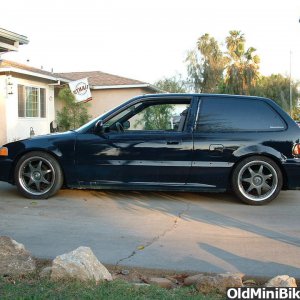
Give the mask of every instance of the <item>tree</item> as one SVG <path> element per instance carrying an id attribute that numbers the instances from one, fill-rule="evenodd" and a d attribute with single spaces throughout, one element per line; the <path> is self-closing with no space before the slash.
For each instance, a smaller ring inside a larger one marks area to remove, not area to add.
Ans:
<path id="1" fill-rule="evenodd" d="M 147 108 L 143 111 L 143 117 L 142 121 L 144 124 L 144 130 L 163 130 L 170 129 L 170 122 L 173 114 L 174 108 L 175 107 L 171 104 L 163 104 L 159 105 L 153 105 Z"/>
<path id="2" fill-rule="evenodd" d="M 196 92 L 219 93 L 246 94 L 250 94 L 250 89 L 255 86 L 259 77 L 259 64 L 260 60 L 256 52 L 256 48 L 250 47 L 245 51 L 245 36 L 239 31 L 230 31 L 229 35 L 226 39 L 226 52 L 222 51 L 217 41 L 207 33 L 202 36 L 198 39 L 196 50 L 189 51 L 186 59 L 188 78 L 190 83 Z"/>
<path id="3" fill-rule="evenodd" d="M 174 109 L 173 105 L 169 104 L 165 104 L 163 105 L 154 105 L 147 108 L 142 112 L 142 118 L 136 121 L 135 127 L 143 125 L 144 130 L 152 130 L 165 129 L 169 127 L 172 116 Z M 155 86 L 164 92 L 173 93 L 183 93 L 187 92 L 186 83 L 182 79 L 180 75 L 175 76 L 168 78 L 164 78 L 154 83 Z"/>
<path id="4" fill-rule="evenodd" d="M 186 59 L 188 76 L 190 84 L 191 84 L 196 92 L 205 92 L 210 93 L 217 92 L 219 88 L 219 85 L 222 81 L 223 77 L 223 73 L 227 62 L 227 58 L 225 57 L 220 49 L 218 42 L 212 37 L 206 33 L 198 39 L 197 46 L 196 50 L 189 51 Z"/>
<path id="5" fill-rule="evenodd" d="M 185 83 L 182 79 L 180 75 L 179 76 L 175 76 L 168 78 L 164 78 L 154 83 L 154 85 L 162 91 L 164 92 L 175 93 L 184 93 L 187 91 L 186 88 Z"/>
<path id="6" fill-rule="evenodd" d="M 86 123 L 91 117 L 88 113 L 87 108 L 88 103 L 77 103 L 74 96 L 69 88 L 64 88 L 59 91 L 58 98 L 65 104 L 61 111 L 57 111 L 57 120 L 58 126 L 60 131 L 64 131 L 76 129 Z"/>
<path id="7" fill-rule="evenodd" d="M 255 54 L 256 48 L 250 47 L 245 51 L 245 39 L 244 35 L 239 31 L 230 31 L 228 37 L 226 37 L 226 43 L 227 51 L 228 63 L 226 67 L 226 74 L 224 82 L 224 92 L 227 93 L 249 95 L 251 88 L 255 87 L 256 84 L 259 78 L 259 66 L 260 60 L 259 56 Z"/>
<path id="8" fill-rule="evenodd" d="M 270 76 L 262 76 L 258 82 L 257 87 L 252 87 L 251 91 L 251 95 L 266 97 L 272 99 L 279 105 L 287 112 L 290 113 L 290 79 L 288 76 L 284 76 L 280 74 L 273 74 Z M 298 82 L 292 82 L 292 92 L 293 98 L 292 100 L 293 110 L 295 114 L 298 114 L 296 106 L 297 99 L 300 96 L 297 89 Z M 296 118 L 297 120 L 297 116 L 293 116 Z"/>

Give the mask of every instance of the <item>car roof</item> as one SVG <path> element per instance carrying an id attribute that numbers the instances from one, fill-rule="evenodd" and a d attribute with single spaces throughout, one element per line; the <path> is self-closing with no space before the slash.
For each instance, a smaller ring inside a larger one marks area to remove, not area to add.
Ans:
<path id="1" fill-rule="evenodd" d="M 239 98 L 254 99 L 269 100 L 273 101 L 273 100 L 268 98 L 257 96 L 242 95 L 224 94 L 216 94 L 198 93 L 158 93 L 154 94 L 144 94 L 136 97 L 133 99 L 138 98 L 149 98 L 153 99 L 156 98 L 160 98 L 177 97 L 175 98 L 196 97 L 221 97 L 225 99 L 228 98 Z"/>

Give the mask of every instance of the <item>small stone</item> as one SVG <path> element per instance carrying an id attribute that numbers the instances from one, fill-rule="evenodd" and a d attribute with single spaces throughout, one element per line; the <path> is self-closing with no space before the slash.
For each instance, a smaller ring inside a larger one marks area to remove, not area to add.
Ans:
<path id="1" fill-rule="evenodd" d="M 257 285 L 256 281 L 252 279 L 249 279 L 243 282 L 244 287 L 245 286 L 253 286 Z"/>
<path id="2" fill-rule="evenodd" d="M 226 274 L 219 274 L 215 276 L 201 276 L 196 284 L 196 287 L 199 292 L 206 294 L 215 291 L 222 293 L 226 293 L 227 288 L 232 287 L 241 287 L 243 286 L 242 279 L 243 274 L 224 273 Z"/>
<path id="3" fill-rule="evenodd" d="M 168 279 L 166 278 L 162 278 L 152 277 L 154 278 L 150 278 L 149 281 L 150 284 L 156 285 L 162 288 L 169 289 L 171 289 L 173 287 L 173 283 Z"/>
<path id="4" fill-rule="evenodd" d="M 133 287 L 134 286 L 138 288 L 143 287 L 141 288 L 145 287 L 149 287 L 150 285 L 151 284 L 143 283 L 133 283 Z"/>
<path id="5" fill-rule="evenodd" d="M 184 279 L 184 285 L 187 286 L 196 285 L 200 279 L 205 275 L 202 274 L 195 274 L 197 275 L 188 276 L 188 277 Z"/>
<path id="6" fill-rule="evenodd" d="M 166 277 L 166 279 L 170 280 L 172 283 L 176 285 L 177 283 L 178 285 L 178 280 L 175 278 L 171 276 L 167 276 L 169 277 Z"/>
<path id="7" fill-rule="evenodd" d="M 266 283 L 266 287 L 297 287 L 296 281 L 295 278 L 291 277 L 290 277 L 287 275 L 279 275 L 271 279 Z"/>
<path id="8" fill-rule="evenodd" d="M 128 270 L 121 270 L 120 274 L 121 273 L 123 275 L 129 275 L 130 271 Z"/>
<path id="9" fill-rule="evenodd" d="M 39 275 L 40 278 L 44 278 L 46 279 L 50 278 L 52 270 L 52 267 L 46 267 L 42 269 Z"/>

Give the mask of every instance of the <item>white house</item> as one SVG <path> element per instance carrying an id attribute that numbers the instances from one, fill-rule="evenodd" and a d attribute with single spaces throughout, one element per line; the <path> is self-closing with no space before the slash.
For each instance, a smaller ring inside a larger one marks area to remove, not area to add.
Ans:
<path id="1" fill-rule="evenodd" d="M 88 77 L 93 100 L 89 102 L 88 108 L 89 114 L 95 117 L 131 98 L 135 96 L 147 93 L 155 93 L 159 90 L 150 84 L 136 80 L 97 71 L 91 72 L 53 73 L 26 65 L 6 60 L 0 60 L 0 145 L 12 141 L 30 137 L 31 134 L 38 135 L 50 133 L 50 123 L 55 120 L 56 111 L 60 110 L 63 105 L 57 98 L 58 91 L 70 81 L 79 79 L 84 77 Z"/>
<path id="2" fill-rule="evenodd" d="M 28 137 L 32 134 L 44 134 L 50 132 L 50 124 L 55 118 L 54 93 L 54 88 L 53 84 L 57 83 L 57 78 L 48 72 L 5 60 L 0 60 L 0 145 L 12 141 Z"/>
<path id="3" fill-rule="evenodd" d="M 25 36 L 0 28 L 0 146 L 8 142 L 30 137 L 32 135 L 37 135 L 50 133 L 50 123 L 55 120 L 56 112 L 64 105 L 56 97 L 60 88 L 71 81 L 83 78 L 88 77 L 90 87 L 93 99 L 88 106 L 89 114 L 95 117 L 134 96 L 146 93 L 154 93 L 159 90 L 150 84 L 136 80 L 97 71 L 89 72 L 55 73 L 49 72 L 42 69 L 34 68 L 24 64 L 2 59 L 2 55 L 10 51 L 17 51 L 19 45 L 28 44 L 29 40 Z"/>

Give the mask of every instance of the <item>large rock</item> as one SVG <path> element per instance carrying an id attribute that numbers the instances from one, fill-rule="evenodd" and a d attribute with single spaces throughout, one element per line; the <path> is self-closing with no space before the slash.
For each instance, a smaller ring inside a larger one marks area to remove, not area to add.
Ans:
<path id="1" fill-rule="evenodd" d="M 149 279 L 149 283 L 153 285 L 156 285 L 162 288 L 169 289 L 171 289 L 173 286 L 172 280 L 171 282 L 170 280 L 166 278 L 153 277 Z"/>
<path id="2" fill-rule="evenodd" d="M 112 277 L 108 270 L 99 262 L 97 258 L 89 247 L 80 247 L 75 250 L 65 254 L 58 256 L 53 260 L 52 267 L 51 278 L 52 280 L 67 279 L 75 279 L 83 281 L 95 280 L 97 282 L 105 280 L 109 281 L 112 280 Z"/>
<path id="3" fill-rule="evenodd" d="M 271 279 L 266 283 L 266 287 L 297 287 L 296 281 L 295 278 L 291 277 L 290 277 L 287 275 L 280 275 Z"/>
<path id="4" fill-rule="evenodd" d="M 243 275 L 241 274 L 230 273 L 226 273 L 224 274 L 219 274 L 215 276 L 205 276 L 199 277 L 197 282 L 196 285 L 197 290 L 202 293 L 206 294 L 214 291 L 222 293 L 226 293 L 226 289 L 230 287 L 241 287 L 243 286 L 242 279 Z"/>
<path id="5" fill-rule="evenodd" d="M 187 278 L 184 279 L 184 284 L 185 286 L 196 285 L 200 279 L 205 275 L 201 274 L 195 274 L 197 275 L 192 275 L 187 277 Z"/>
<path id="6" fill-rule="evenodd" d="M 5 236 L 0 236 L 0 275 L 23 275 L 31 273 L 35 271 L 36 269 L 35 261 L 31 256 L 29 252 L 25 249 L 24 245 L 17 242 L 9 237 Z"/>

